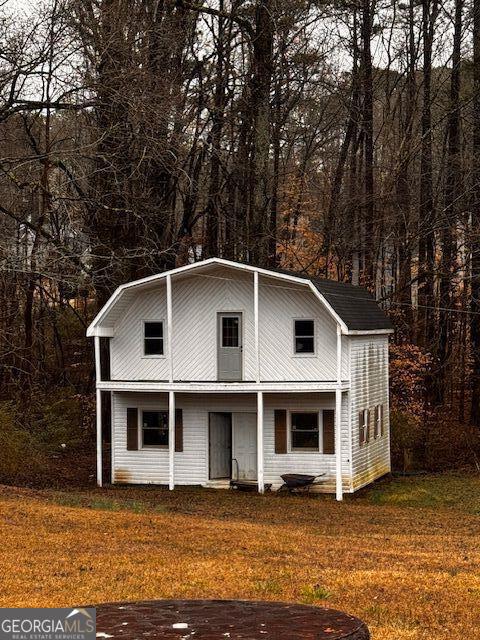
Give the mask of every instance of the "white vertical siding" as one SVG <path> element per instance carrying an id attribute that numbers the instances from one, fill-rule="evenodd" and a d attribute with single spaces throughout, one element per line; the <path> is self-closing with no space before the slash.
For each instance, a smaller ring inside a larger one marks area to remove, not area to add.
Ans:
<path id="1" fill-rule="evenodd" d="M 168 484 L 169 472 L 168 449 L 147 448 L 136 451 L 126 451 L 126 421 L 127 407 L 150 410 L 168 410 L 168 394 L 138 393 L 114 393 L 113 438 L 114 482 L 140 484 Z M 203 484 L 207 476 L 207 449 L 208 415 L 197 410 L 194 397 L 189 403 L 178 394 L 176 406 L 183 409 L 183 452 L 175 452 L 175 483 L 180 484 Z"/>
<path id="2" fill-rule="evenodd" d="M 352 425 L 350 417 L 350 392 L 342 392 L 342 421 L 341 425 L 342 433 L 342 487 L 344 493 L 348 493 L 353 491 L 352 465 Z"/>
<path id="3" fill-rule="evenodd" d="M 260 367 L 261 379 L 267 381 L 298 380 L 308 381 L 327 380 L 334 381 L 336 377 L 336 323 L 313 293 L 303 288 L 295 290 L 294 286 L 289 283 L 282 283 L 263 277 L 260 281 L 260 300 L 259 311 L 260 333 Z M 303 319 L 315 320 L 315 355 L 298 355 L 294 353 L 294 319 Z"/>
<path id="4" fill-rule="evenodd" d="M 253 276 L 228 270 L 223 272 L 224 277 L 214 276 L 210 277 L 194 275 L 176 282 L 173 278 L 173 346 L 174 380 L 213 381 L 217 379 L 217 312 L 241 312 L 243 321 L 243 380 L 255 381 L 255 371 L 253 297 Z"/>
<path id="5" fill-rule="evenodd" d="M 176 394 L 176 406 L 183 409 L 183 452 L 175 452 L 175 483 L 181 485 L 203 484 L 208 481 L 208 415 L 210 411 L 231 412 L 256 412 L 256 397 L 252 394 Z M 291 472 L 319 474 L 326 473 L 324 490 L 333 492 L 335 488 L 335 456 L 318 453 L 290 452 L 286 454 L 274 454 L 274 409 L 285 409 L 289 411 L 334 409 L 334 393 L 322 394 L 266 394 L 264 412 L 264 459 L 265 481 L 277 487 L 281 484 L 280 474 Z M 113 463 L 113 482 L 143 484 L 151 483 L 158 484 L 168 484 L 168 449 L 145 449 L 137 451 L 126 451 L 126 419 L 127 407 L 164 410 L 168 408 L 167 394 L 142 393 L 113 393 L 113 427 L 112 431 Z M 351 490 L 350 464 L 348 426 L 348 404 L 345 393 L 342 404 L 342 447 L 343 489 L 347 492 Z"/>
<path id="6" fill-rule="evenodd" d="M 168 394 L 112 393 L 113 397 L 112 430 L 112 459 L 113 463 L 112 478 L 113 482 L 140 484 L 152 483 L 157 484 L 169 484 L 168 449 L 145 449 L 137 451 L 127 451 L 127 407 L 154 410 L 168 410 Z"/>
<path id="7" fill-rule="evenodd" d="M 388 336 L 351 336 L 350 340 L 351 368 L 351 410 L 352 432 L 351 444 L 352 448 L 352 466 L 353 491 L 358 489 L 390 471 L 390 456 L 388 398 Z M 371 433 L 370 442 L 359 446 L 359 412 L 364 409 L 369 409 L 372 413 L 377 404 L 383 404 L 385 435 L 374 440 Z"/>
<path id="8" fill-rule="evenodd" d="M 322 480 L 323 485 L 322 489 L 328 492 L 335 492 L 335 454 L 325 455 L 320 453 L 291 451 L 290 446 L 290 433 L 288 438 L 289 444 L 287 454 L 275 454 L 274 409 L 287 409 L 287 430 L 290 430 L 290 413 L 297 411 L 321 411 L 325 409 L 335 410 L 335 393 L 320 393 L 318 394 L 266 394 L 265 399 L 264 424 L 264 460 L 265 482 L 272 483 L 276 488 L 281 482 L 280 474 L 288 473 L 325 474 Z M 342 483 L 344 492 L 349 492 L 351 488 L 350 463 L 348 428 L 348 404 L 346 394 L 343 394 L 342 401 Z"/>
<path id="9" fill-rule="evenodd" d="M 128 308 L 115 327 L 115 335 L 110 341 L 111 367 L 111 378 L 118 380 L 168 380 L 168 356 L 166 335 L 167 329 L 166 296 L 164 283 L 158 285 L 154 290 L 141 292 L 137 294 Z M 143 350 L 143 320 L 159 320 L 164 322 L 164 357 L 144 357 Z"/>

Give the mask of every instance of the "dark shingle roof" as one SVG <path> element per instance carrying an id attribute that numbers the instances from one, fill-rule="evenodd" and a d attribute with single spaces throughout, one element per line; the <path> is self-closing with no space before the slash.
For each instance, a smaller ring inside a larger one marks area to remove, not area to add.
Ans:
<path id="1" fill-rule="evenodd" d="M 393 329 L 393 325 L 390 319 L 380 307 L 372 295 L 364 288 L 346 283 L 339 282 L 314 278 L 309 278 L 317 289 L 325 298 L 335 311 L 345 323 L 349 330 L 370 330 Z"/>
<path id="2" fill-rule="evenodd" d="M 302 273 L 270 268 L 270 270 L 310 280 L 346 325 L 349 331 L 371 331 L 389 329 L 393 329 L 393 325 L 390 319 L 369 292 L 362 287 L 342 282 L 312 277 Z"/>

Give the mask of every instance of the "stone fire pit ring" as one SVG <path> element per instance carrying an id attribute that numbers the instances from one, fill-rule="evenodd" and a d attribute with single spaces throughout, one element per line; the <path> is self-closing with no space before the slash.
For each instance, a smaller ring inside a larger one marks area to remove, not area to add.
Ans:
<path id="1" fill-rule="evenodd" d="M 369 640 L 370 636 L 365 623 L 355 617 L 334 609 L 289 603 L 233 600 L 155 600 L 151 601 L 110 603 L 97 605 L 97 638 L 120 640 L 306 640 Z"/>

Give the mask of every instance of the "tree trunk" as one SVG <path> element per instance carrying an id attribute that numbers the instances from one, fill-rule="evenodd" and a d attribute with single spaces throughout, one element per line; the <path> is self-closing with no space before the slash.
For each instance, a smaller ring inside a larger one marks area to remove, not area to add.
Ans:
<path id="1" fill-rule="evenodd" d="M 270 216 L 268 247 L 268 265 L 273 267 L 277 266 L 277 246 L 278 224 L 279 183 L 280 178 L 279 174 L 280 170 L 281 142 L 281 105 L 282 97 L 281 92 L 282 76 L 281 72 L 282 66 L 282 61 L 280 64 L 280 75 L 276 78 L 274 94 L 274 109 L 273 114 L 274 122 L 272 128 L 273 173 L 272 178 Z"/>
<path id="2" fill-rule="evenodd" d="M 362 284 L 373 291 L 375 283 L 375 212 L 374 189 L 374 149 L 373 126 L 373 77 L 371 43 L 373 20 L 371 0 L 363 0 L 361 36 L 362 42 L 362 68 L 363 102 L 364 163 L 364 205 L 363 209 L 364 215 L 364 266 Z"/>
<path id="3" fill-rule="evenodd" d="M 220 197 L 221 142 L 224 118 L 224 111 L 226 80 L 224 66 L 224 51 L 225 47 L 224 36 L 224 17 L 219 14 L 216 53 L 215 88 L 214 105 L 212 115 L 212 126 L 210 135 L 211 145 L 210 178 L 206 211 L 206 224 L 205 257 L 219 256 Z M 224 13 L 224 0 L 219 0 L 219 12 Z"/>
<path id="4" fill-rule="evenodd" d="M 50 106 L 45 109 L 44 126 L 44 146 L 42 162 L 42 170 L 38 194 L 38 216 L 36 222 L 36 230 L 30 251 L 28 275 L 26 285 L 26 294 L 24 310 L 24 335 L 23 376 L 25 384 L 23 391 L 26 392 L 33 381 L 34 343 L 34 301 L 39 279 L 37 257 L 40 246 L 41 237 L 40 233 L 49 215 L 51 208 L 50 177 L 51 129 L 51 120 L 52 116 Z M 56 4 L 54 4 L 50 20 L 48 35 L 48 47 L 47 70 L 44 89 L 47 103 L 50 101 L 52 84 L 54 80 L 54 54 L 55 36 Z"/>
<path id="5" fill-rule="evenodd" d="M 271 190 L 269 164 L 270 142 L 270 94 L 273 70 L 274 6 L 273 0 L 259 0 L 256 10 L 255 23 L 255 34 L 253 45 L 251 95 L 253 136 L 251 171 L 251 200 L 249 248 L 250 252 L 250 258 L 255 264 L 263 266 L 268 264 L 268 255 L 269 213 L 271 197 Z"/>
<path id="6" fill-rule="evenodd" d="M 352 54 L 353 60 L 351 82 L 351 93 L 349 107 L 348 119 L 344 138 L 341 145 L 330 191 L 330 195 L 329 204 L 324 223 L 323 246 L 323 254 L 325 263 L 323 271 L 326 278 L 329 276 L 329 267 L 330 257 L 334 232 L 334 222 L 336 218 L 350 146 L 354 145 L 358 129 L 358 107 L 360 95 L 360 90 L 358 74 L 358 48 L 356 40 L 356 22 L 357 20 L 355 12 L 354 19 L 354 28 L 352 48 Z"/>
<path id="7" fill-rule="evenodd" d="M 473 70 L 473 144 L 472 165 L 473 193 L 471 235 L 471 270 L 472 274 L 471 285 L 471 318 L 470 323 L 472 358 L 472 380 L 471 421 L 475 426 L 480 427 L 480 0 L 474 0 L 473 7 L 473 55 L 474 59 Z"/>
<path id="8" fill-rule="evenodd" d="M 404 327 L 403 332 L 407 339 L 411 338 L 413 319 L 412 306 L 411 233 L 410 227 L 411 209 L 411 166 L 413 139 L 413 124 L 415 113 L 416 83 L 416 47 L 414 25 L 415 18 L 414 14 L 415 0 L 410 0 L 408 8 L 408 63 L 405 103 L 405 115 L 402 125 L 402 154 L 400 158 L 396 192 L 397 198 L 398 221 L 397 225 L 398 235 L 398 275 L 395 298 L 400 304 Z"/>
<path id="9" fill-rule="evenodd" d="M 437 0 L 422 0 L 423 62 L 423 100 L 421 121 L 422 141 L 421 150 L 419 226 L 419 263 L 418 272 L 419 331 L 418 342 L 429 350 L 433 347 L 435 333 L 434 316 L 434 272 L 435 250 L 435 215 L 433 195 L 433 171 L 432 148 L 431 109 L 432 52 L 433 46 L 434 26 L 437 13 Z"/>
<path id="10" fill-rule="evenodd" d="M 451 379 L 448 371 L 452 345 L 454 338 L 452 334 L 455 325 L 453 314 L 446 310 L 453 306 L 453 290 L 455 274 L 456 241 L 461 175 L 461 143 L 460 98 L 461 78 L 460 74 L 463 0 L 456 0 L 455 9 L 455 16 L 449 108 L 446 137 L 447 143 L 446 173 L 444 195 L 444 208 L 441 220 L 441 234 L 442 256 L 440 266 L 438 342 L 437 358 L 439 369 L 439 375 L 435 376 L 435 399 L 438 404 L 444 403 L 447 381 Z"/>

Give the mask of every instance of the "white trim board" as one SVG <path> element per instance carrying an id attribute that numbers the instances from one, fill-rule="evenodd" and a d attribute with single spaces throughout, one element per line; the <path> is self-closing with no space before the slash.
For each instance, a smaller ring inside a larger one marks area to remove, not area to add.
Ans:
<path id="1" fill-rule="evenodd" d="M 173 382 L 175 383 L 148 381 L 102 381 L 97 383 L 97 389 L 113 391 L 165 392 L 174 391 L 184 393 L 255 393 L 259 391 L 266 393 L 280 393 L 284 392 L 293 393 L 311 393 L 334 392 L 338 387 L 337 382 L 293 382 L 289 383 L 281 382 L 264 382 L 260 383 L 250 382 L 236 382 L 232 383 L 212 382 Z M 347 390 L 351 387 L 349 381 L 342 381 L 340 390 Z"/>

